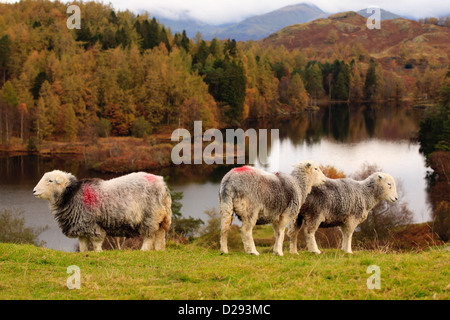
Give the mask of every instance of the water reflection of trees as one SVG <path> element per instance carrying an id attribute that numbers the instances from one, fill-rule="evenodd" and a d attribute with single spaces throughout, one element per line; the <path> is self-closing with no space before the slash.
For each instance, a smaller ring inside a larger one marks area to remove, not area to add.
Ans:
<path id="1" fill-rule="evenodd" d="M 357 104 L 337 103 L 321 107 L 320 111 L 314 112 L 306 112 L 289 118 L 276 121 L 254 123 L 253 125 L 263 127 L 278 128 L 280 131 L 280 140 L 288 138 L 295 145 L 306 143 L 307 145 L 319 143 L 322 138 L 328 138 L 337 142 L 350 143 L 355 143 L 369 139 L 376 138 L 386 140 L 408 140 L 417 133 L 420 116 L 420 111 L 412 109 L 406 105 L 400 105 L 393 103 L 388 103 L 379 105 L 367 104 Z"/>

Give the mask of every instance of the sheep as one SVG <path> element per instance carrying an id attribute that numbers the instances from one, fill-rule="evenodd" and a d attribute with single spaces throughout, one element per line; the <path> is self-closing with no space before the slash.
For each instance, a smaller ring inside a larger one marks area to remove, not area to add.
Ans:
<path id="1" fill-rule="evenodd" d="M 95 251 L 102 252 L 102 244 L 105 236 L 124 236 L 129 237 L 142 235 L 144 239 L 141 250 L 145 251 L 153 249 L 164 250 L 165 246 L 165 232 L 169 230 L 172 215 L 171 206 L 171 195 L 162 177 L 143 172 L 137 172 L 109 180 L 95 179 L 84 179 L 78 180 L 73 174 L 57 170 L 45 173 L 32 192 L 34 196 L 49 201 L 51 211 L 63 232 L 67 237 L 79 239 L 79 252 L 87 252 L 90 241 Z"/>
<path id="2" fill-rule="evenodd" d="M 375 172 L 363 181 L 357 181 L 348 178 L 340 179 L 327 179 L 323 185 L 314 187 L 301 208 L 299 214 L 296 219 L 289 224 L 287 233 L 290 238 L 290 253 L 297 254 L 297 237 L 300 229 L 303 228 L 308 251 L 319 254 L 322 253 L 318 248 L 314 234 L 319 227 L 331 227 L 338 226 L 342 234 L 342 244 L 341 249 L 347 253 L 352 254 L 351 243 L 353 233 L 356 227 L 366 219 L 369 213 L 377 203 L 383 200 L 394 202 L 398 200 L 398 197 L 394 178 L 390 174 L 379 172 Z"/>
<path id="3" fill-rule="evenodd" d="M 232 169 L 222 179 L 219 192 L 219 202 L 221 221 L 220 250 L 222 254 L 228 254 L 227 238 L 233 218 L 233 211 L 242 222 L 241 236 L 246 254 L 260 255 L 256 249 L 252 235 L 253 227 L 258 224 L 266 224 L 271 223 L 274 230 L 275 238 L 273 254 L 283 256 L 282 246 L 286 224 L 297 216 L 301 207 L 312 187 L 319 185 L 325 181 L 325 176 L 315 163 L 311 161 L 303 161 L 295 165 L 291 174 L 275 173 L 269 173 L 253 167 L 247 166 Z"/>

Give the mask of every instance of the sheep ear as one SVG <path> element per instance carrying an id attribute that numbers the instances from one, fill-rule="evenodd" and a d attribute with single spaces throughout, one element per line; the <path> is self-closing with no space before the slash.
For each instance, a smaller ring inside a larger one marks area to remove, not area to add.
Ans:
<path id="1" fill-rule="evenodd" d="M 55 180 L 57 184 L 61 184 L 64 180 L 61 176 L 57 176 Z"/>

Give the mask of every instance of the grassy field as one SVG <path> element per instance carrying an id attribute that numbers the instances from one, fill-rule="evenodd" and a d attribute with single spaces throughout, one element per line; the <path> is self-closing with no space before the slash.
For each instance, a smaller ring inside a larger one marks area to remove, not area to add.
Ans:
<path id="1" fill-rule="evenodd" d="M 167 250 L 163 252 L 119 251 L 90 252 L 86 254 L 64 252 L 27 245 L 0 244 L 0 299 L 240 299 L 428 299 L 450 299 L 450 252 L 447 247 L 434 247 L 421 252 L 393 253 L 383 253 L 375 251 L 356 251 L 354 255 L 347 255 L 336 249 L 325 249 L 323 254 L 319 256 L 302 251 L 298 256 L 286 253 L 283 257 L 273 256 L 269 247 L 258 248 L 261 256 L 250 256 L 240 252 L 234 252 L 222 257 L 217 250 L 206 249 L 192 244 L 182 245 L 169 243 Z M 67 267 L 75 265 L 80 268 L 81 288 L 69 290 L 67 286 Z M 370 265 L 380 266 L 381 289 L 367 289 L 367 279 L 372 275 L 366 272 Z"/>

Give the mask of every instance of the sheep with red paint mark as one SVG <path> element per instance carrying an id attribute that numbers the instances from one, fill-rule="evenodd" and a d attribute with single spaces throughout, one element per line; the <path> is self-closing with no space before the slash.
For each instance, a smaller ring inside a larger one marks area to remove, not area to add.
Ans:
<path id="1" fill-rule="evenodd" d="M 81 253 L 87 251 L 89 242 L 93 243 L 94 251 L 101 251 L 103 241 L 107 235 L 111 236 L 130 237 L 142 235 L 144 239 L 141 250 L 163 250 L 165 246 L 165 235 L 171 225 L 171 197 L 170 192 L 162 177 L 143 172 L 136 172 L 109 180 L 95 179 L 84 179 L 78 180 L 73 174 L 57 170 L 45 173 L 33 191 L 35 197 L 48 200 L 50 204 L 50 209 L 63 232 L 66 236 L 79 239 L 79 245 Z"/>
<path id="2" fill-rule="evenodd" d="M 241 235 L 245 251 L 250 254 L 259 255 L 254 243 L 252 235 L 252 230 L 255 225 L 271 223 L 274 230 L 275 240 L 273 251 L 275 255 L 283 255 L 282 248 L 284 237 L 285 228 L 288 223 L 297 217 L 301 206 L 310 192 L 313 186 L 317 186 L 325 182 L 325 176 L 315 163 L 311 161 L 303 161 L 295 165 L 291 174 L 277 173 L 269 173 L 253 167 L 245 166 L 230 170 L 222 180 L 219 192 L 219 203 L 221 218 L 221 226 L 220 249 L 222 253 L 228 253 L 227 238 L 233 218 L 233 212 L 242 222 Z"/>

